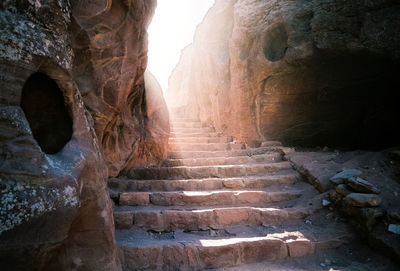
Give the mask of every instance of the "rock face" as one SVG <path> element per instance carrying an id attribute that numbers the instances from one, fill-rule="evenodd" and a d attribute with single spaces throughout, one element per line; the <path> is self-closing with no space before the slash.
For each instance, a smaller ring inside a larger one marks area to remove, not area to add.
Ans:
<path id="1" fill-rule="evenodd" d="M 400 111 L 396 103 L 400 94 L 398 81 L 400 52 L 400 5 L 395 1 L 388 0 L 376 1 L 337 1 L 241 0 L 221 1 L 217 0 L 196 32 L 193 44 L 186 48 L 171 78 L 166 101 L 175 106 L 185 107 L 188 115 L 196 116 L 242 141 L 255 145 L 264 140 L 280 140 L 285 144 L 305 146 L 382 147 L 398 144 Z"/>
<path id="2" fill-rule="evenodd" d="M 121 171 L 138 163 L 149 162 L 153 165 L 159 163 L 164 157 L 156 158 L 158 154 L 152 155 L 151 159 L 147 161 L 143 151 L 153 148 L 158 151 L 164 147 L 150 146 L 146 144 L 159 144 L 146 137 L 158 132 L 149 130 L 153 128 L 147 118 L 146 95 L 144 85 L 144 74 L 147 64 L 147 28 L 155 8 L 156 0 L 146 1 L 80 1 L 73 1 L 72 20 L 70 28 L 73 50 L 75 55 L 73 72 L 75 80 L 81 92 L 85 104 L 93 117 L 95 129 L 103 156 L 107 163 L 110 176 L 116 176 Z M 168 127 L 168 122 L 164 125 Z"/>
<path id="3" fill-rule="evenodd" d="M 379 206 L 381 202 L 381 201 L 380 197 L 374 194 L 355 193 L 351 193 L 344 198 L 344 202 L 352 206 L 361 207 L 368 207 L 373 206 L 371 207 Z"/>
<path id="4" fill-rule="evenodd" d="M 134 147 L 127 163 L 121 173 L 122 174 L 126 174 L 132 167 L 156 165 L 160 164 L 167 156 L 169 132 L 170 132 L 169 117 L 167 106 L 163 97 L 162 90 L 158 82 L 151 72 L 147 70 L 144 75 L 144 81 L 145 97 L 143 101 L 144 110 L 144 115 L 138 115 L 143 118 L 143 122 L 142 131 L 137 128 L 140 132 L 140 136 L 132 147 Z"/>
<path id="5" fill-rule="evenodd" d="M 0 104 L 0 270 L 121 270 L 114 235 L 114 224 L 110 198 L 106 188 L 108 175 L 117 175 L 122 169 L 139 164 L 157 164 L 164 154 L 169 131 L 168 116 L 163 99 L 158 90 L 150 84 L 145 88 L 143 76 L 147 59 L 147 48 L 146 29 L 155 6 L 155 1 L 12 1 L 0 2 L 0 79 L 1 85 Z"/>
<path id="6" fill-rule="evenodd" d="M 118 270 L 119 266 L 114 238 L 112 210 L 106 187 L 107 172 L 102 159 L 95 134 L 91 124 L 91 118 L 85 109 L 80 93 L 73 81 L 71 74 L 73 55 L 69 45 L 67 30 L 69 23 L 70 7 L 67 1 L 57 1 L 34 5 L 28 3 L 18 4 L 9 1 L 2 4 L 0 13 L 1 37 L 1 61 L 0 128 L 1 132 L 0 157 L 1 198 L 0 211 L 0 263 L 2 270 L 38 270 L 49 269 Z"/>

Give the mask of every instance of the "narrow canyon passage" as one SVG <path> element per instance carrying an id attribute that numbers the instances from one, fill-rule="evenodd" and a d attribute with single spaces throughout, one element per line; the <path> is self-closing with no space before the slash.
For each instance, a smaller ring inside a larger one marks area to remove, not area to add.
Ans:
<path id="1" fill-rule="evenodd" d="M 400 2 L 395 0 L 181 0 L 7 0 L 0 3 L 0 271 L 112 271 L 153 270 L 382 271 L 400 270 L 400 21 Z"/>

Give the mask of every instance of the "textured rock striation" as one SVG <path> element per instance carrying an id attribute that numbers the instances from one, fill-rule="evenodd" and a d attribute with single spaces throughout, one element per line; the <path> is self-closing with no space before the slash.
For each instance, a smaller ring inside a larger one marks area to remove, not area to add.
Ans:
<path id="1" fill-rule="evenodd" d="M 239 140 L 255 146 L 264 140 L 280 140 L 285 144 L 304 146 L 374 147 L 384 147 L 397 144 L 400 133 L 398 100 L 400 93 L 399 89 L 400 29 L 400 7 L 398 1 L 385 0 L 379 1 L 334 1 L 324 0 L 302 1 L 276 0 L 241 0 L 216 1 L 197 30 L 192 44 L 184 50 L 179 63 L 171 76 L 166 101 L 174 106 L 186 108 L 186 114 L 196 116 Z"/>
<path id="2" fill-rule="evenodd" d="M 73 50 L 75 55 L 73 72 L 75 80 L 81 92 L 86 106 L 93 117 L 95 129 L 103 156 L 107 163 L 110 176 L 116 176 L 120 171 L 137 164 L 149 163 L 153 165 L 161 162 L 164 157 L 156 158 L 157 154 L 148 160 L 142 151 L 149 148 L 157 149 L 157 145 L 151 146 L 145 145 L 156 143 L 145 138 L 153 132 L 146 118 L 147 114 L 144 74 L 147 64 L 147 28 L 154 11 L 156 1 L 120 1 L 75 1 L 73 6 L 72 21 L 70 28 Z M 164 127 L 169 127 L 168 120 Z"/>
<path id="3" fill-rule="evenodd" d="M 155 7 L 155 1 L 44 1 L 11 1 L 0 2 L 0 85 L 0 265 L 2 270 L 120 270 L 114 231 L 112 206 L 106 186 L 108 177 L 135 165 L 157 164 L 165 156 L 169 129 L 167 110 L 161 94 L 153 82 L 145 85 L 144 76 L 147 59 L 147 36 L 146 29 Z"/>
<path id="4" fill-rule="evenodd" d="M 71 76 L 73 56 L 69 43 L 67 30 L 70 20 L 70 7 L 67 1 L 52 1 L 44 3 L 38 1 L 34 4 L 9 1 L 1 4 L 0 24 L 2 29 L 0 46 L 1 56 L 1 80 L 2 90 L 0 96 L 0 177 L 1 181 L 0 206 L 0 260 L 2 270 L 35 270 L 52 269 L 52 263 L 62 269 L 103 270 L 118 270 L 119 264 L 115 245 L 111 204 L 106 189 L 107 172 L 98 146 L 96 136 L 91 124 L 91 118 L 84 106 L 82 98 Z"/>
<path id="5" fill-rule="evenodd" d="M 145 96 L 143 101 L 144 107 L 144 115 L 138 115 L 143 118 L 143 126 L 137 128 L 141 133 L 134 143 L 132 153 L 121 174 L 125 174 L 133 168 L 144 166 L 157 166 L 167 157 L 168 147 L 168 140 L 170 131 L 168 110 L 163 95 L 162 90 L 158 82 L 154 76 L 150 71 L 146 70 L 144 74 L 144 82 L 143 87 L 145 90 Z M 143 131 L 138 129 L 138 128 L 142 128 Z"/>

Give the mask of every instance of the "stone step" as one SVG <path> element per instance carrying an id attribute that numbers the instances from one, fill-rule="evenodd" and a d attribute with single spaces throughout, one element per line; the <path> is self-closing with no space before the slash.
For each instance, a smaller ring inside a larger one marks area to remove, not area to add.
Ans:
<path id="1" fill-rule="evenodd" d="M 199 128 L 203 127 L 202 123 L 200 122 L 191 122 L 188 121 L 184 122 L 170 122 L 171 130 L 173 130 L 175 128 Z"/>
<path id="2" fill-rule="evenodd" d="M 222 134 L 219 132 L 197 132 L 189 133 L 175 132 L 171 130 L 170 134 L 170 138 L 185 138 L 202 137 L 218 137 Z"/>
<path id="3" fill-rule="evenodd" d="M 262 142 L 260 147 L 265 147 L 278 146 L 282 146 L 282 143 L 278 141 L 266 141 Z"/>
<path id="4" fill-rule="evenodd" d="M 243 149 L 246 147 L 242 144 L 228 143 L 169 143 L 168 148 L 171 151 L 181 150 L 186 151 L 190 151 L 194 150 L 201 151 L 215 151 L 232 150 Z"/>
<path id="5" fill-rule="evenodd" d="M 174 180 L 139 180 L 115 178 L 110 179 L 108 183 L 109 187 L 117 192 L 130 191 L 196 191 L 213 190 L 232 189 L 261 188 L 274 186 L 294 184 L 299 177 L 298 172 L 292 172 L 287 174 L 273 175 L 254 177 L 220 178 L 194 179 Z"/>
<path id="6" fill-rule="evenodd" d="M 232 137 L 226 136 L 222 136 L 218 137 L 170 137 L 169 139 L 169 143 L 228 143 L 233 141 Z"/>
<path id="7" fill-rule="evenodd" d="M 281 148 L 271 147 L 262 147 L 264 148 L 246 149 L 222 151 L 168 151 L 168 158 L 174 159 L 178 159 L 183 158 L 181 159 L 192 158 L 199 158 L 222 157 L 227 157 L 246 156 L 250 156 L 258 154 L 264 154 L 271 151 L 282 153 Z"/>
<path id="8" fill-rule="evenodd" d="M 162 234 L 142 232 L 136 234 L 129 230 L 116 231 L 116 238 L 122 260 L 123 270 L 200 270 L 229 267 L 258 262 L 268 261 L 272 261 L 289 257 L 294 258 L 301 257 L 313 253 L 317 250 L 331 248 L 335 248 L 341 245 L 342 241 L 338 238 L 324 239 L 313 241 L 311 237 L 306 236 L 298 231 L 289 232 L 285 230 L 281 233 L 270 233 L 263 235 L 253 236 L 245 234 L 240 234 L 236 236 L 205 236 L 201 234 L 185 233 L 170 233 Z M 214 235 L 220 231 L 213 231 Z"/>
<path id="9" fill-rule="evenodd" d="M 222 229 L 228 226 L 241 225 L 259 225 L 272 224 L 288 220 L 301 219 L 308 215 L 307 209 L 299 208 L 271 208 L 243 206 L 239 207 L 213 207 L 205 208 L 198 207 L 188 208 L 176 206 L 172 207 L 152 206 L 115 206 L 114 211 L 115 228 L 120 229 L 128 229 L 133 226 L 148 230 L 159 232 L 169 232 L 178 230 L 191 231 L 214 229 Z"/>
<path id="10" fill-rule="evenodd" d="M 259 190 L 247 191 L 245 190 L 215 191 L 185 191 L 163 192 L 122 192 L 119 197 L 119 205 L 143 206 L 148 204 L 163 206 L 202 206 L 225 205 L 245 204 L 278 202 L 293 199 L 301 196 L 299 191 L 272 192 Z"/>
<path id="11" fill-rule="evenodd" d="M 260 163 L 267 163 L 283 161 L 282 160 L 281 154 L 276 152 L 272 152 L 264 154 L 249 156 L 223 157 L 194 158 L 178 159 L 168 159 L 163 162 L 163 166 L 194 166 L 215 165 L 233 165 L 237 164 Z"/>
<path id="12" fill-rule="evenodd" d="M 170 123 L 174 123 L 187 122 L 200 122 L 200 120 L 196 118 L 192 118 L 179 116 L 170 116 Z"/>
<path id="13" fill-rule="evenodd" d="M 172 128 L 171 131 L 173 133 L 189 134 L 198 133 L 208 133 L 215 132 L 215 129 L 212 127 L 203 127 L 199 128 Z"/>
<path id="14" fill-rule="evenodd" d="M 275 173 L 279 171 L 291 169 L 291 164 L 287 161 L 283 162 L 260 164 L 225 165 L 205 166 L 190 166 L 168 167 L 159 167 L 137 168 L 131 169 L 127 177 L 135 179 L 192 179 L 207 178 L 216 177 L 221 178 L 245 176 L 264 175 L 267 173 Z"/>

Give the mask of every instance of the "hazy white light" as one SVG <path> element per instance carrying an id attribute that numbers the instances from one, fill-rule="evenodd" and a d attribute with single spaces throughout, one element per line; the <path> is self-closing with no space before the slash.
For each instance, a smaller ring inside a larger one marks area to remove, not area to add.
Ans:
<path id="1" fill-rule="evenodd" d="M 192 42 L 196 26 L 201 22 L 207 11 L 213 4 L 215 0 L 158 0 L 156 11 L 148 30 L 149 35 L 148 68 L 155 76 L 159 82 L 164 92 L 167 90 L 168 82 L 168 78 L 178 61 L 180 56 L 181 50 Z"/>

